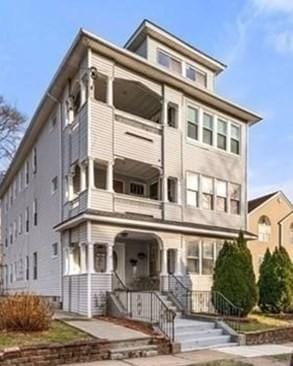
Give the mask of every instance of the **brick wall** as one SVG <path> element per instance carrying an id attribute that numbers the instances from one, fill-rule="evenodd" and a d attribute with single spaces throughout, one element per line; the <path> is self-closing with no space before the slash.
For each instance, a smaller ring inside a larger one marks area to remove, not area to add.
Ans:
<path id="1" fill-rule="evenodd" d="M 75 342 L 64 344 L 56 344 L 32 346 L 19 348 L 19 347 L 10 348 L 0 352 L 0 362 L 1 366 L 55 366 L 68 363 L 97 361 L 109 359 L 109 353 L 110 345 L 108 341 L 98 340 L 89 341 Z"/>

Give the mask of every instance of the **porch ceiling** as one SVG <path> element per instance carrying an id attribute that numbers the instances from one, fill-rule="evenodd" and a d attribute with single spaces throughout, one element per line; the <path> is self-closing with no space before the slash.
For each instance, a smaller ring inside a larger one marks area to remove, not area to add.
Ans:
<path id="1" fill-rule="evenodd" d="M 154 235 L 153 235 L 149 233 L 132 231 L 125 231 L 117 235 L 116 240 L 117 242 L 136 241 L 144 241 L 149 242 L 157 239 L 156 238 Z"/>
<path id="2" fill-rule="evenodd" d="M 124 175 L 127 176 L 139 179 L 148 180 L 158 176 L 160 172 L 159 171 L 158 169 L 150 165 L 128 159 L 116 159 L 115 161 L 114 170 L 114 174 Z"/>
<path id="3" fill-rule="evenodd" d="M 114 83 L 114 103 L 115 107 L 119 109 L 139 116 L 143 118 L 150 119 L 155 115 L 159 113 L 161 109 L 160 96 L 143 84 L 136 81 L 118 78 L 115 78 Z"/>

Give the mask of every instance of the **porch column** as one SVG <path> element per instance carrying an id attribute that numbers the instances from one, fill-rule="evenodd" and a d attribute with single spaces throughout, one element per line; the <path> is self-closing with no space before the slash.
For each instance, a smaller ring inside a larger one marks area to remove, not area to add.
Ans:
<path id="1" fill-rule="evenodd" d="M 94 188 L 95 184 L 94 183 L 94 160 L 90 158 L 88 160 L 88 187 L 90 188 Z"/>
<path id="2" fill-rule="evenodd" d="M 162 198 L 163 202 L 168 202 L 168 178 L 165 176 L 163 176 L 162 179 Z"/>
<path id="3" fill-rule="evenodd" d="M 113 105 L 113 79 L 112 77 L 108 77 L 107 80 L 107 104 L 111 106 Z"/>
<path id="4" fill-rule="evenodd" d="M 80 269 L 81 273 L 86 273 L 86 247 L 85 243 L 81 243 L 79 244 L 80 248 L 80 264 L 81 262 Z"/>
<path id="5" fill-rule="evenodd" d="M 167 271 L 167 249 L 165 248 L 164 247 L 161 251 L 161 276 L 166 276 L 168 274 Z"/>
<path id="6" fill-rule="evenodd" d="M 180 249 L 177 249 L 176 251 L 175 268 L 175 275 L 180 276 L 182 275 L 181 268 L 181 254 L 182 254 Z"/>
<path id="7" fill-rule="evenodd" d="M 68 198 L 70 202 L 73 198 L 73 189 L 72 174 L 70 174 L 67 176 L 68 188 Z"/>
<path id="8" fill-rule="evenodd" d="M 93 273 L 94 271 L 94 245 L 93 243 L 89 243 L 87 244 L 88 248 L 88 259 L 87 257 L 88 261 L 87 261 L 88 263 L 88 273 Z"/>
<path id="9" fill-rule="evenodd" d="M 113 271 L 113 243 L 108 243 L 107 248 L 107 264 L 106 262 L 107 267 L 106 272 L 108 273 L 112 273 Z"/>
<path id="10" fill-rule="evenodd" d="M 86 191 L 86 168 L 85 164 L 81 164 L 80 167 L 80 181 L 81 191 L 82 193 L 85 189 Z"/>
<path id="11" fill-rule="evenodd" d="M 107 166 L 107 191 L 112 192 L 113 192 L 113 163 L 112 161 L 108 161 Z"/>
<path id="12" fill-rule="evenodd" d="M 163 102 L 163 112 L 162 110 L 163 117 L 162 124 L 165 126 L 167 126 L 168 120 L 167 122 L 168 116 L 168 112 L 167 114 L 168 108 L 168 103 L 165 99 Z"/>

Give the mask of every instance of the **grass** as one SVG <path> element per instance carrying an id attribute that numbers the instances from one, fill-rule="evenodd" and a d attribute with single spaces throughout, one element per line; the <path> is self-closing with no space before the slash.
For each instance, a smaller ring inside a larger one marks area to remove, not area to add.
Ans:
<path id="1" fill-rule="evenodd" d="M 90 339 L 92 338 L 88 335 L 59 321 L 53 321 L 51 327 L 48 331 L 38 332 L 29 332 L 25 333 L 21 332 L 10 332 L 0 331 L 0 350 L 5 348 L 19 346 L 26 346 L 49 343 L 65 343 L 73 341 L 77 341 Z"/>
<path id="2" fill-rule="evenodd" d="M 262 314 L 256 314 L 256 313 L 248 316 L 247 320 L 242 321 L 240 324 L 240 332 L 249 332 L 265 330 L 279 328 L 284 327 L 293 326 L 293 321 L 291 320 L 281 319 L 273 316 Z"/>
<path id="3" fill-rule="evenodd" d="M 271 356 L 272 359 L 279 362 L 283 362 L 284 361 L 289 362 L 291 358 L 291 354 L 281 354 L 277 355 Z"/>

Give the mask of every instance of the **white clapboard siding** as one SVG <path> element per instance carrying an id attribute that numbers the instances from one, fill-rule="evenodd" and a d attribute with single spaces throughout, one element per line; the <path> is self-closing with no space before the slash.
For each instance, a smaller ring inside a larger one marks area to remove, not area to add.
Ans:
<path id="1" fill-rule="evenodd" d="M 84 315 L 88 315 L 88 295 L 87 297 L 88 289 L 88 278 L 87 274 L 79 274 L 81 275 L 63 276 L 63 294 L 64 292 L 63 300 L 63 309 L 66 311 L 77 313 Z"/>
<path id="2" fill-rule="evenodd" d="M 106 312 L 106 300 L 107 292 L 111 291 L 112 289 L 112 276 L 111 274 L 101 273 L 91 274 L 91 282 L 92 294 L 91 298 L 92 314 L 95 315 L 104 315 Z"/>
<path id="3" fill-rule="evenodd" d="M 139 214 L 153 217 L 158 218 L 162 218 L 162 214 L 161 203 L 151 200 L 141 198 L 131 197 L 124 195 L 120 195 L 116 194 L 114 198 L 114 207 L 116 212 L 127 213 L 135 213 Z"/>
<path id="4" fill-rule="evenodd" d="M 90 152 L 91 156 L 103 160 L 113 160 L 113 109 L 109 105 L 93 100 L 91 104 L 91 132 L 90 142 L 91 140 Z"/>
<path id="5" fill-rule="evenodd" d="M 108 211 L 113 211 L 113 193 L 102 189 L 98 189 L 94 188 L 95 189 L 91 189 L 91 193 L 90 197 L 91 197 L 89 205 L 89 208 L 97 210 Z"/>

